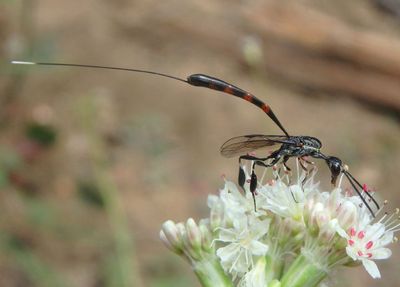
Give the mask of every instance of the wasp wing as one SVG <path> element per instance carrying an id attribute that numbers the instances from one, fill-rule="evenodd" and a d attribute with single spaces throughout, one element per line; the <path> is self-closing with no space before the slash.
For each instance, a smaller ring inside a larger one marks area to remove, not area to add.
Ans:
<path id="1" fill-rule="evenodd" d="M 255 134 L 249 135 L 235 137 L 228 140 L 221 146 L 220 150 L 221 154 L 225 157 L 232 157 L 240 155 L 243 155 L 258 149 L 269 146 L 273 146 L 279 144 L 294 144 L 292 140 L 286 136 L 282 135 L 264 135 Z"/>

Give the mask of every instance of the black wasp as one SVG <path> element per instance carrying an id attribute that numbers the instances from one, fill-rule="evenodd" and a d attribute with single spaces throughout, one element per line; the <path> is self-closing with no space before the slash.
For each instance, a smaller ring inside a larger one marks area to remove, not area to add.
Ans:
<path id="1" fill-rule="evenodd" d="M 310 157 L 324 160 L 331 172 L 331 183 L 335 185 L 338 177 L 342 173 L 346 176 L 354 190 L 359 196 L 372 215 L 375 215 L 367 201 L 374 203 L 377 209 L 379 209 L 378 203 L 349 172 L 346 167 L 338 157 L 324 155 L 321 151 L 322 144 L 319 139 L 309 136 L 290 136 L 268 105 L 250 93 L 224 81 L 213 77 L 202 74 L 196 74 L 190 75 L 186 80 L 166 74 L 146 70 L 90 65 L 62 63 L 29 62 L 13 61 L 13 64 L 41 65 L 52 66 L 62 66 L 106 69 L 127 71 L 150 74 L 165 77 L 176 80 L 195 86 L 205 87 L 238 97 L 246 101 L 251 103 L 264 111 L 282 131 L 285 135 L 262 135 L 258 134 L 248 135 L 231 138 L 222 145 L 221 150 L 221 154 L 226 157 L 230 157 L 239 156 L 239 163 L 243 160 L 253 160 L 251 172 L 250 185 L 250 190 L 252 194 L 255 208 L 255 193 L 257 185 L 257 177 L 255 173 L 255 166 L 271 167 L 280 162 L 288 169 L 290 170 L 286 164 L 290 157 L 300 158 L 299 162 L 308 162 L 305 157 Z M 260 148 L 276 146 L 277 145 L 281 146 L 266 157 L 258 157 L 248 154 Z M 240 163 L 238 181 L 240 186 L 244 189 L 245 179 L 245 173 Z M 301 164 L 304 169 L 306 168 Z"/>

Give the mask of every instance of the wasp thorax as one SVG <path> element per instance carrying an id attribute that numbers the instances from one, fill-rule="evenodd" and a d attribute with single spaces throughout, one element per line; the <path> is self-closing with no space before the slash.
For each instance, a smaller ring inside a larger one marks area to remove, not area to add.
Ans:
<path id="1" fill-rule="evenodd" d="M 318 139 L 314 137 L 306 136 L 302 136 L 301 139 L 304 145 L 315 148 L 316 149 L 320 149 L 322 146 L 322 144 L 319 139 Z"/>

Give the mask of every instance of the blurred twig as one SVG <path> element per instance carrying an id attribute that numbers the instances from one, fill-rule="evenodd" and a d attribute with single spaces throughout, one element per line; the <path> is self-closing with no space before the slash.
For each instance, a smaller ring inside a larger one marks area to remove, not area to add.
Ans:
<path id="1" fill-rule="evenodd" d="M 315 89 L 327 90 L 355 96 L 366 101 L 400 111 L 400 53 L 400 41 L 392 37 L 381 35 L 370 31 L 350 29 L 345 23 L 328 15 L 291 3 L 276 2 L 272 5 L 268 4 L 248 14 L 249 21 L 259 32 L 265 42 L 265 64 L 268 70 L 287 80 Z"/>
<path id="2" fill-rule="evenodd" d="M 27 273 L 36 286 L 46 286 L 50 287 L 67 286 L 63 282 L 52 269 L 31 252 L 28 250 L 21 250 L 15 249 L 13 252 L 14 259 L 16 260 L 19 266 L 22 266 L 23 270 Z"/>
<path id="3" fill-rule="evenodd" d="M 24 56 L 30 58 L 33 54 L 33 50 L 35 38 L 35 24 L 33 15 L 35 10 L 36 4 L 36 0 L 23 0 L 21 4 L 19 16 L 20 34 L 22 39 Z M 0 94 L 4 95 L 0 98 L 0 107 L 3 109 L 16 100 L 22 89 L 26 79 L 26 73 L 17 73 L 10 76 L 10 78 L 0 93 Z M 6 113 L 0 113 L 2 118 Z M 0 122 L 4 119 L 0 118 Z"/>
<path id="4" fill-rule="evenodd" d="M 115 249 L 110 252 L 107 264 L 107 273 L 106 278 L 107 286 L 114 287 L 124 287 L 143 286 L 139 273 L 139 267 L 136 261 L 136 257 L 134 245 L 133 233 L 129 228 L 127 224 L 127 220 L 118 190 L 110 177 L 106 151 L 104 143 L 96 129 L 97 120 L 96 113 L 96 105 L 90 100 L 83 104 L 83 115 L 82 126 L 84 126 L 86 134 L 89 135 L 91 156 L 93 163 L 93 171 L 95 179 L 98 184 L 104 205 L 105 210 L 108 216 L 114 239 Z"/>
<path id="5" fill-rule="evenodd" d="M 263 57 L 259 61 L 268 73 L 275 75 L 286 82 L 291 83 L 315 90 L 321 90 L 351 96 L 380 107 L 388 108 L 400 113 L 400 53 L 400 41 L 394 36 L 379 34 L 370 30 L 354 28 L 339 19 L 295 1 L 267 1 L 255 6 L 249 5 L 245 14 L 241 9 L 229 15 L 236 21 L 229 22 L 236 29 L 213 29 L 212 22 L 203 23 L 199 25 L 194 21 L 184 18 L 164 20 L 150 18 L 145 20 L 154 23 L 141 27 L 142 32 L 157 37 L 161 34 L 165 35 L 178 34 L 187 39 L 201 39 L 199 45 L 216 50 L 238 61 L 243 61 L 245 56 L 244 51 L 240 49 L 240 43 L 250 34 L 261 40 L 260 44 Z M 164 27 L 160 30 L 154 28 L 154 26 Z M 234 26 L 238 22 L 244 25 Z"/>
<path id="6" fill-rule="evenodd" d="M 393 15 L 399 20 L 400 20 L 400 1 L 396 0 L 371 0 L 375 5 L 384 11 Z"/>

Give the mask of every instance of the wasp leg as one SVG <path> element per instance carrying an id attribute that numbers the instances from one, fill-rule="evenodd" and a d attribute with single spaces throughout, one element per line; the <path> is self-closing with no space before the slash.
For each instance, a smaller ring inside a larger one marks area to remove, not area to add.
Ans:
<path id="1" fill-rule="evenodd" d="M 245 191 L 244 186 L 246 180 L 246 176 L 241 164 L 241 161 L 242 159 L 247 160 L 262 161 L 270 159 L 268 158 L 270 157 L 264 158 L 259 158 L 254 156 L 248 155 L 244 155 L 239 157 L 239 166 L 238 183 L 240 187 L 241 187 L 243 191 Z M 251 175 L 252 174 L 254 173 L 254 165 L 253 163 Z"/>
<path id="2" fill-rule="evenodd" d="M 288 167 L 287 162 L 288 161 L 290 157 L 287 155 L 286 154 L 283 158 L 283 161 L 282 161 L 284 168 L 285 175 L 289 175 L 291 172 L 291 168 Z M 291 178 L 292 177 L 288 176 L 288 181 L 290 185 L 291 183 Z"/>
<path id="3" fill-rule="evenodd" d="M 252 194 L 254 205 L 254 209 L 256 212 L 256 199 L 255 201 L 256 190 L 258 182 L 257 176 L 255 172 L 255 166 L 257 165 L 262 166 L 267 168 L 272 166 L 276 164 L 279 161 L 280 157 L 274 158 L 272 156 L 272 155 L 264 159 L 260 159 L 253 162 L 250 183 L 250 191 Z M 267 160 L 272 158 L 273 158 L 272 163 L 266 164 L 263 162 Z"/>
<path id="4" fill-rule="evenodd" d="M 283 164 L 285 173 L 289 171 L 290 173 L 291 169 L 291 168 L 288 167 L 286 163 L 289 159 L 290 157 L 286 155 L 287 156 L 284 156 L 282 163 Z M 280 176 L 281 176 L 281 173 L 282 169 L 280 166 L 277 170 L 277 175 Z"/>
<path id="5" fill-rule="evenodd" d="M 291 174 L 291 170 L 292 171 L 290 167 L 288 167 L 287 162 L 289 160 L 290 156 L 287 155 L 283 156 L 283 166 L 285 170 L 285 175 L 287 175 L 288 182 L 290 185 L 292 181 L 290 176 L 289 175 Z"/>
<path id="6" fill-rule="evenodd" d="M 269 159 L 274 157 L 273 155 L 274 153 L 269 156 L 264 158 L 260 158 L 255 156 L 249 155 L 243 155 L 239 157 L 239 162 L 240 164 L 242 159 L 247 160 L 261 161 L 265 161 Z"/>
<path id="7" fill-rule="evenodd" d="M 304 187 L 304 185 L 310 177 L 315 168 L 315 163 L 311 161 L 309 161 L 303 157 L 299 157 L 299 163 L 301 167 L 306 173 L 306 174 L 303 180 L 302 181 L 302 187 Z M 311 165 L 312 166 L 309 170 L 303 163 L 303 162 L 307 162 L 306 163 Z"/>
<path id="8" fill-rule="evenodd" d="M 279 161 L 280 157 L 280 156 L 279 152 L 274 152 L 269 156 L 265 158 L 259 158 L 254 156 L 248 155 L 244 155 L 239 157 L 239 177 L 238 181 L 241 188 L 245 191 L 244 187 L 245 181 L 245 173 L 240 163 L 242 159 L 248 160 L 252 160 L 254 161 L 252 165 L 251 171 L 250 182 L 250 191 L 252 194 L 254 204 L 254 208 L 255 212 L 257 210 L 256 205 L 256 200 L 255 198 L 258 181 L 257 176 L 255 172 L 255 166 L 258 165 L 266 167 L 270 167 L 274 165 Z M 267 164 L 264 162 L 270 159 L 273 159 L 271 163 Z"/>
<path id="9" fill-rule="evenodd" d="M 271 167 L 277 164 L 281 157 L 281 155 L 280 153 L 276 153 L 265 159 L 256 160 L 253 165 L 253 172 L 254 170 L 255 165 L 260 166 L 267 168 Z M 267 161 L 268 159 L 272 159 L 272 161 L 268 163 L 265 163 L 266 159 Z"/>
<path id="10" fill-rule="evenodd" d="M 290 172 L 291 170 L 292 169 L 287 166 L 287 161 L 288 161 L 290 157 L 287 155 L 286 154 L 283 158 L 283 164 L 286 170 Z"/>
<path id="11" fill-rule="evenodd" d="M 280 150 L 273 152 L 269 157 L 255 161 L 255 165 L 256 165 L 268 168 L 276 165 L 284 154 L 284 153 Z M 281 172 L 281 168 L 279 167 L 276 178 L 278 178 L 279 177 Z M 268 163 L 266 163 L 267 160 L 272 160 Z M 284 156 L 284 161 L 286 157 L 287 156 Z M 287 162 L 287 159 L 286 160 Z"/>
<path id="12" fill-rule="evenodd" d="M 285 168 L 290 172 L 291 170 L 286 164 L 287 162 L 290 158 L 291 157 L 286 154 L 284 156 L 283 153 L 276 153 L 274 158 L 270 163 L 266 164 L 264 162 L 256 161 L 255 164 L 258 165 L 266 167 L 269 167 L 275 165 L 280 159 L 283 155 L 283 161 L 282 162 Z M 294 201 L 294 202 L 298 203 L 298 202 L 294 195 L 292 191 L 291 192 L 292 197 Z M 304 165 L 301 164 L 303 168 L 307 171 L 307 170 Z M 289 185 L 290 183 L 290 178 L 289 180 Z"/>
<path id="13" fill-rule="evenodd" d="M 250 183 L 250 191 L 252 195 L 253 199 L 254 206 L 254 210 L 255 212 L 257 211 L 256 204 L 256 199 L 255 199 L 257 183 L 257 174 L 256 176 L 254 169 L 255 171 L 255 164 L 257 161 L 253 163 L 252 168 Z"/>
<path id="14" fill-rule="evenodd" d="M 305 156 L 301 157 L 300 158 L 300 159 L 308 164 L 313 165 L 315 165 L 315 163 L 316 162 L 310 161 L 308 159 L 307 160 Z"/>
<path id="15" fill-rule="evenodd" d="M 303 180 L 302 181 L 301 186 L 304 187 L 304 185 L 308 179 L 309 175 L 308 170 L 305 165 L 304 165 L 302 160 L 304 159 L 301 156 L 300 158 L 299 156 L 298 161 L 301 167 L 306 173 L 306 174 Z"/>
<path id="16" fill-rule="evenodd" d="M 299 163 L 302 169 L 306 172 L 309 170 L 307 168 L 303 163 L 301 156 L 299 159 Z"/>

